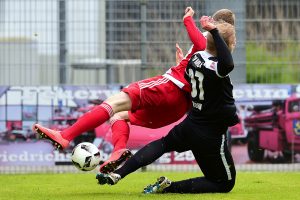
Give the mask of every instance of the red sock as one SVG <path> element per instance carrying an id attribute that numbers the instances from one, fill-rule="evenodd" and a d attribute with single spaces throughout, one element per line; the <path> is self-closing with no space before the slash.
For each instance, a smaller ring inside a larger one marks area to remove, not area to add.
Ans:
<path id="1" fill-rule="evenodd" d="M 122 119 L 116 119 L 118 120 L 113 119 L 115 120 L 111 120 L 112 137 L 112 141 L 114 146 L 114 148 L 113 152 L 117 151 L 117 150 L 126 148 L 127 143 L 129 136 L 130 130 L 128 125 L 126 121 Z"/>
<path id="2" fill-rule="evenodd" d="M 97 106 L 83 115 L 70 127 L 62 131 L 62 137 L 70 141 L 72 140 L 79 135 L 87 131 L 92 130 L 100 125 L 106 121 L 112 116 L 113 116 L 113 111 L 110 105 L 106 103 L 102 103 L 101 105 Z"/>

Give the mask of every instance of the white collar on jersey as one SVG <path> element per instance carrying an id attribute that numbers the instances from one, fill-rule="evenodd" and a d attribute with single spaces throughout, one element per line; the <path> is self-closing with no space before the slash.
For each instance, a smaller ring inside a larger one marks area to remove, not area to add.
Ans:
<path id="1" fill-rule="evenodd" d="M 198 53 L 200 53 L 202 58 L 203 58 L 205 62 L 204 64 L 206 68 L 216 71 L 217 69 L 216 70 L 217 64 L 218 63 L 214 61 L 209 59 L 211 57 L 215 57 L 206 51 L 201 51 Z"/>

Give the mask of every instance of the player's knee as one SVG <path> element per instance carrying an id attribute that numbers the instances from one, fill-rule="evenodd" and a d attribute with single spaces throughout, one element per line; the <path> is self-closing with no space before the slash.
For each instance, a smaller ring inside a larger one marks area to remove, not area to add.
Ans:
<path id="1" fill-rule="evenodd" d="M 113 115 L 110 119 L 110 121 L 121 120 L 123 120 L 128 121 L 129 117 L 128 115 L 128 111 L 121 111 L 123 112 L 118 112 Z"/>
<path id="2" fill-rule="evenodd" d="M 114 112 L 115 113 L 123 111 L 127 111 L 131 109 L 131 100 L 128 95 L 129 94 L 124 93 L 123 91 L 112 96 L 105 100 L 105 103 L 109 104 L 112 108 Z"/>
<path id="3" fill-rule="evenodd" d="M 219 192 L 223 193 L 227 193 L 231 191 L 234 187 L 235 183 L 235 179 L 231 179 L 233 180 L 224 181 L 224 182 L 220 184 L 219 190 L 220 190 Z"/>

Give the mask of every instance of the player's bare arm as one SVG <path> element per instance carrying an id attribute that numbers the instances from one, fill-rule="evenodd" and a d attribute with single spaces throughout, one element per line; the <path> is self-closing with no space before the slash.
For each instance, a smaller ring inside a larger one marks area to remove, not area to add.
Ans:
<path id="1" fill-rule="evenodd" d="M 184 57 L 183 52 L 178 43 L 176 43 L 176 64 L 177 66 Z"/>

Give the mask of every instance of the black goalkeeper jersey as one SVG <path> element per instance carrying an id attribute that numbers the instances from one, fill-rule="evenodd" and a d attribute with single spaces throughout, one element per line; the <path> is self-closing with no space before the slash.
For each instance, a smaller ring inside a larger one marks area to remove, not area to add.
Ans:
<path id="1" fill-rule="evenodd" d="M 187 67 L 185 76 L 191 85 L 192 91 L 191 90 L 192 108 L 188 116 L 194 121 L 198 123 L 223 123 L 229 126 L 236 124 L 238 120 L 236 113 L 235 101 L 232 94 L 233 86 L 228 74 L 233 68 L 232 56 L 222 38 L 220 42 L 220 37 L 217 31 L 212 34 L 214 38 L 216 46 L 222 48 L 217 48 L 218 57 L 214 57 L 205 51 L 196 52 L 191 58 Z M 219 53 L 219 51 L 226 52 L 224 53 Z M 229 59 L 225 57 L 229 55 Z"/>

